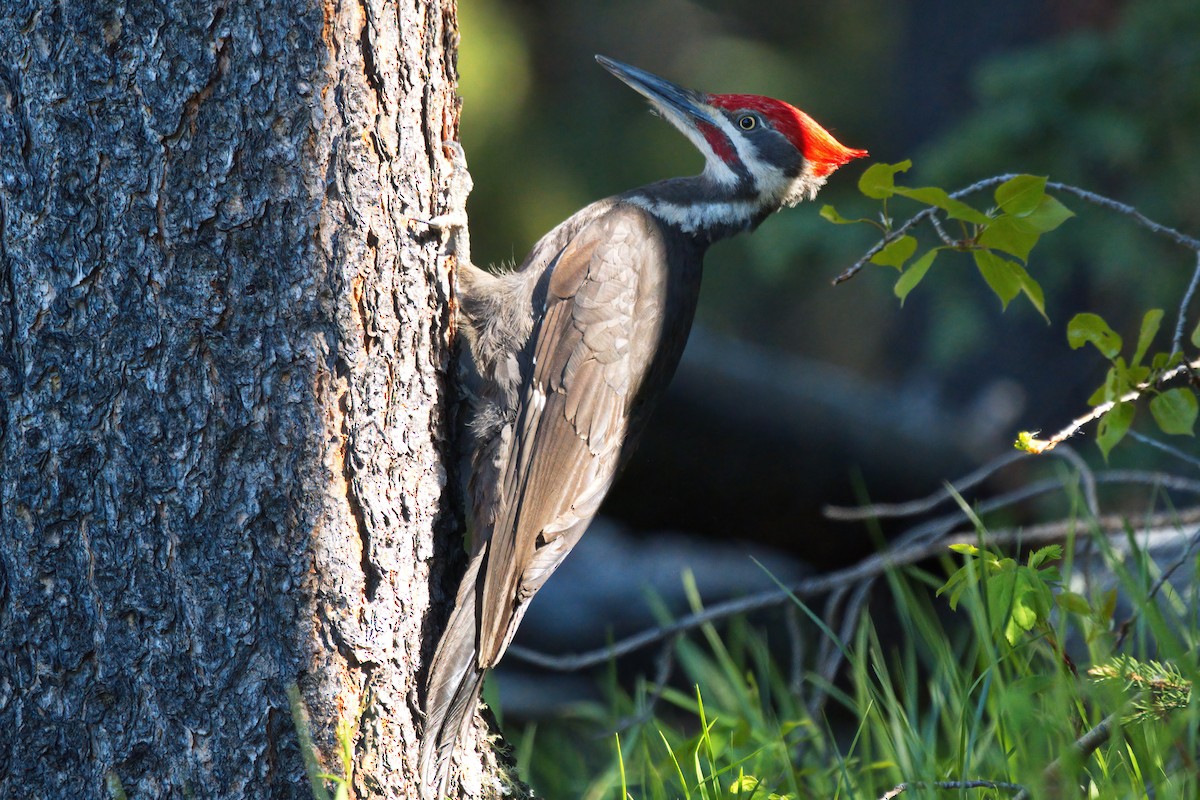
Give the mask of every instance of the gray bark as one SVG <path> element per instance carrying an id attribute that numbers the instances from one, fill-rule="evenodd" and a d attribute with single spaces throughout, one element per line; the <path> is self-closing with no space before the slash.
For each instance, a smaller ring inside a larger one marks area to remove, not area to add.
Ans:
<path id="1" fill-rule="evenodd" d="M 284 689 L 299 681 L 328 770 L 340 773 L 331 735 L 339 719 L 354 724 L 357 796 L 413 797 L 419 720 L 418 671 L 433 647 L 425 613 L 446 603 L 435 545 L 457 526 L 448 478 L 449 263 L 439 243 L 409 219 L 439 213 L 446 166 L 439 142 L 456 136 L 454 0 L 259 0 L 252 2 L 105 0 L 82 2 L 0 1 L 0 797 L 102 798 L 115 777 L 130 797 L 310 797 Z"/>

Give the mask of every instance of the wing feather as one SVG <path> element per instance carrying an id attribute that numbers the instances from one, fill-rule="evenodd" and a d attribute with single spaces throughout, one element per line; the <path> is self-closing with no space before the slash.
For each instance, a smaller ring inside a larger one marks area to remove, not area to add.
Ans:
<path id="1" fill-rule="evenodd" d="M 502 470 L 499 509 L 488 547 L 480 620 L 479 667 L 493 666 L 506 649 L 529 600 L 561 562 L 590 522 L 615 477 L 634 392 L 649 364 L 635 363 L 629 343 L 640 291 L 644 291 L 643 269 L 663 261 L 661 242 L 654 227 L 638 209 L 607 214 L 579 232 L 555 260 L 547 288 L 546 311 L 531 337 L 532 369 L 524 383 L 510 451 Z"/>

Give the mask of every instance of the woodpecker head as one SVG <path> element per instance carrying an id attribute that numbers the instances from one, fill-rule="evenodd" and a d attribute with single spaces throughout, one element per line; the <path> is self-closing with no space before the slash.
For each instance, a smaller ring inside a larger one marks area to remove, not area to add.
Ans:
<path id="1" fill-rule="evenodd" d="M 805 113 L 782 101 L 758 95 L 736 94 L 707 94 L 684 88 L 643 70 L 597 55 L 597 62 L 649 100 L 653 109 L 686 135 L 705 157 L 704 177 L 727 192 L 726 204 L 740 202 L 746 207 L 757 206 L 748 216 L 757 220 L 785 205 L 793 206 L 803 200 L 812 199 L 831 173 L 850 160 L 868 155 L 865 150 L 847 148 Z"/>

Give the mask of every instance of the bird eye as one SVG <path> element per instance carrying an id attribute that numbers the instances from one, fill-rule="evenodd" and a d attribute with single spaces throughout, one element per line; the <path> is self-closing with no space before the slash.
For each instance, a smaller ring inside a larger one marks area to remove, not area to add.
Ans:
<path id="1" fill-rule="evenodd" d="M 757 119 L 752 115 L 743 115 L 738 121 L 740 128 L 747 131 L 752 130 L 757 126 Z"/>

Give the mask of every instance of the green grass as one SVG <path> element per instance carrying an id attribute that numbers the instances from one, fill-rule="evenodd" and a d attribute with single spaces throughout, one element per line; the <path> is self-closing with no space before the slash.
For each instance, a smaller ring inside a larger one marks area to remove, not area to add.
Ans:
<path id="1" fill-rule="evenodd" d="M 1012 798 L 1016 789 L 954 786 L 969 781 L 1024 785 L 1035 797 L 1200 798 L 1200 718 L 1190 688 L 1196 677 L 1197 603 L 1167 583 L 1150 599 L 1158 574 L 1152 562 L 1136 551 L 1124 560 L 1099 536 L 1091 546 L 1103 556 L 1135 608 L 1122 638 L 1112 592 L 1068 592 L 1063 589 L 1077 565 L 1067 561 L 984 559 L 947 551 L 944 575 L 911 568 L 890 572 L 874 589 L 892 616 L 885 637 L 865 611 L 848 641 L 835 642 L 845 656 L 841 677 L 832 685 L 805 671 L 799 696 L 775 653 L 788 651 L 777 631 L 769 635 L 740 619 L 675 642 L 676 684 L 692 685 L 691 692 L 666 687 L 652 704 L 656 688 L 643 683 L 629 694 L 607 680 L 608 703 L 580 705 L 568 719 L 516 737 L 526 779 L 546 798 L 673 800 L 812 798 L 875 800 L 905 782 L 904 798 Z M 1114 713 L 1117 730 L 1093 751 L 1081 755 L 1076 740 Z M 957 610 L 950 610 L 948 593 L 936 594 L 951 572 L 966 568 L 956 584 Z M 1195 585 L 1196 561 L 1193 557 L 1172 576 L 1181 585 Z M 1061 654 L 1067 639 L 1087 643 L 1072 662 Z M 828 699 L 812 714 L 805 705 L 817 692 Z M 808 626 L 820 637 L 834 637 L 833 630 Z M 1015 580 L 1015 591 L 1000 584 Z"/>

